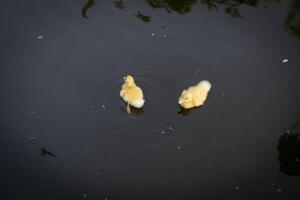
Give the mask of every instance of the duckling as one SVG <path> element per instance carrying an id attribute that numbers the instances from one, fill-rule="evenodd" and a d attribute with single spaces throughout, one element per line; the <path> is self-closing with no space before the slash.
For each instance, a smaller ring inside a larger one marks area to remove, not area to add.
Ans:
<path id="1" fill-rule="evenodd" d="M 209 81 L 205 80 L 202 81 L 197 84 L 197 85 L 189 87 L 187 90 L 183 90 L 180 97 L 179 98 L 178 102 L 182 108 L 183 107 L 185 109 L 193 108 L 194 107 L 198 107 L 202 105 L 203 105 L 207 98 L 209 92 L 211 88 L 211 84 Z"/>
<path id="2" fill-rule="evenodd" d="M 123 84 L 120 92 L 120 96 L 127 104 L 127 111 L 130 115 L 131 109 L 130 111 L 130 106 L 137 107 L 135 108 L 139 108 L 143 107 L 145 101 L 143 96 L 143 92 L 141 88 L 136 85 L 134 79 L 131 75 L 128 75 L 122 79 L 124 79 L 124 84 Z"/>

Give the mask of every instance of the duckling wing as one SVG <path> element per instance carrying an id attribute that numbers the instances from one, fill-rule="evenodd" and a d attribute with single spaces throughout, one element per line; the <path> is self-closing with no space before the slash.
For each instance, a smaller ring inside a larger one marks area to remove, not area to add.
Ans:
<path id="1" fill-rule="evenodd" d="M 138 87 L 134 87 L 130 89 L 130 95 L 132 100 L 136 100 L 143 99 L 143 91 Z"/>
<path id="2" fill-rule="evenodd" d="M 137 87 L 131 87 L 133 88 L 128 88 L 124 90 L 123 89 L 120 93 L 121 96 L 125 101 L 130 103 L 136 100 L 139 100 L 143 99 L 143 93 L 141 89 Z"/>
<path id="3" fill-rule="evenodd" d="M 195 92 L 194 99 L 194 103 L 195 101 L 196 106 L 200 106 L 203 105 L 207 98 L 209 90 L 205 87 L 203 87 L 199 86 Z"/>

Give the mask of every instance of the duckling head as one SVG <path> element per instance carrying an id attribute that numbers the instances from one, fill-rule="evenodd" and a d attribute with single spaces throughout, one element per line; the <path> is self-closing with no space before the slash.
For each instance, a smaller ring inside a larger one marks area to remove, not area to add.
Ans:
<path id="1" fill-rule="evenodd" d="M 179 98 L 178 102 L 182 107 L 186 108 L 190 108 L 194 106 L 193 101 L 193 97 L 192 93 L 186 90 L 184 90 Z"/>
<path id="2" fill-rule="evenodd" d="M 135 84 L 134 79 L 131 75 L 127 75 L 127 76 L 123 78 L 125 83 L 128 87 L 136 85 Z"/>

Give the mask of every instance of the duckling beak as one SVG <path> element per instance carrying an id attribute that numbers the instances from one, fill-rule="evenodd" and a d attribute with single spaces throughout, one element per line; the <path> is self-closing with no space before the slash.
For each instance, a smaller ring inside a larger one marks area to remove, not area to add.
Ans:
<path id="1" fill-rule="evenodd" d="M 179 99 L 178 102 L 180 104 L 182 104 L 184 101 L 181 99 Z"/>

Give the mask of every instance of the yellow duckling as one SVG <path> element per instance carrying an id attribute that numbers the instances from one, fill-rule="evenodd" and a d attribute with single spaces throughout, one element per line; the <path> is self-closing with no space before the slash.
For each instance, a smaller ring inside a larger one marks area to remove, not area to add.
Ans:
<path id="1" fill-rule="evenodd" d="M 134 78 L 130 75 L 128 75 L 122 79 L 124 79 L 124 84 L 123 84 L 120 92 L 120 96 L 127 104 L 127 111 L 130 115 L 130 105 L 135 107 L 137 108 L 141 108 L 144 104 L 145 101 L 143 96 L 143 92 L 140 87 L 138 87 L 135 83 Z"/>
<path id="2" fill-rule="evenodd" d="M 207 98 L 209 92 L 211 88 L 211 85 L 209 81 L 205 80 L 203 80 L 196 85 L 188 88 L 187 90 L 183 90 L 180 97 L 179 98 L 178 102 L 182 108 L 183 107 L 185 109 L 193 108 L 194 107 L 198 107 L 202 105 L 203 105 Z"/>

